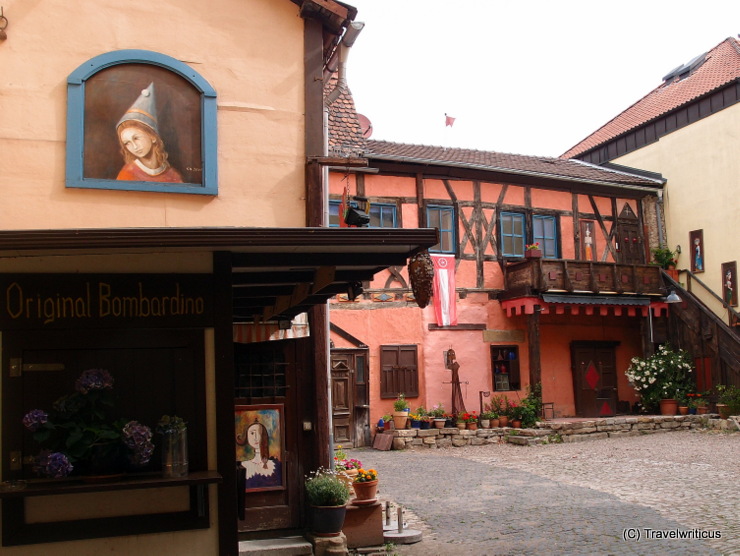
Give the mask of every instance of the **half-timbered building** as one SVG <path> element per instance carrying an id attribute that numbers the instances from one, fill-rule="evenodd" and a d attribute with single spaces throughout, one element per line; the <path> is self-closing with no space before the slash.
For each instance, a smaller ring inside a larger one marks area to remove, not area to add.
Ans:
<path id="1" fill-rule="evenodd" d="M 413 408 L 441 403 L 451 410 L 452 377 L 442 356 L 453 347 L 459 364 L 459 382 L 466 410 L 480 410 L 491 394 L 503 393 L 514 401 L 524 396 L 529 385 L 541 382 L 544 402 L 551 402 L 555 416 L 609 416 L 630 410 L 636 398 L 623 373 L 631 359 L 665 336 L 666 290 L 659 267 L 649 264 L 649 248 L 657 243 L 658 195 L 665 183 L 660 175 L 614 167 L 609 169 L 579 161 L 367 140 L 362 146 L 368 168 L 332 168 L 330 200 L 331 225 L 342 225 L 340 211 L 356 197 L 369 200 L 370 228 L 438 227 L 441 241 L 431 249 L 437 283 L 433 303 L 422 311 L 413 310 L 413 295 L 405 268 L 392 267 L 365 285 L 362 295 L 353 300 L 340 294 L 331 305 L 334 442 L 368 443 L 373 424 L 388 411 L 397 394 L 404 393 Z"/>

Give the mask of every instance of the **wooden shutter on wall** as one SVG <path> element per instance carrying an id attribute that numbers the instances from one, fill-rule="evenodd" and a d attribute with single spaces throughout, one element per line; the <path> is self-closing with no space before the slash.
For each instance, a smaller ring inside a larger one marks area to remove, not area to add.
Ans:
<path id="1" fill-rule="evenodd" d="M 381 398 L 396 398 L 400 392 L 407 397 L 418 397 L 418 390 L 417 345 L 385 345 L 380 347 L 381 379 Z"/>

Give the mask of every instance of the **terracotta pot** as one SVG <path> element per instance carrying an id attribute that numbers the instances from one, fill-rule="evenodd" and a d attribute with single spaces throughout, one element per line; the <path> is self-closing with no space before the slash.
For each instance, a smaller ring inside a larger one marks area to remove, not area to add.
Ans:
<path id="1" fill-rule="evenodd" d="M 704 415 L 708 413 L 708 406 L 700 406 L 696 408 L 696 410 L 697 414 L 702 415 Z"/>
<path id="2" fill-rule="evenodd" d="M 466 427 L 468 430 L 477 430 L 478 426 L 478 424 L 476 423 L 468 423 L 467 422 Z"/>
<path id="3" fill-rule="evenodd" d="M 347 506 L 310 506 L 310 523 L 309 528 L 311 532 L 317 536 L 326 537 L 332 537 L 340 535 L 344 522 Z"/>
<path id="4" fill-rule="evenodd" d="M 466 429 L 466 423 L 464 422 L 457 422 L 456 424 L 457 428 L 462 430 L 465 429 Z"/>
<path id="5" fill-rule="evenodd" d="M 502 427 L 507 427 L 508 425 L 508 416 L 500 416 L 499 419 L 499 426 Z"/>
<path id="6" fill-rule="evenodd" d="M 730 406 L 726 404 L 718 404 L 720 403 L 716 404 L 717 410 L 721 419 L 729 419 L 730 415 Z"/>
<path id="7" fill-rule="evenodd" d="M 351 495 L 353 492 L 353 482 L 354 478 L 358 475 L 358 469 L 347 469 L 349 470 L 344 470 L 338 473 L 338 477 L 343 481 L 348 488 Z"/>
<path id="8" fill-rule="evenodd" d="M 405 429 L 408 419 L 408 413 L 404 411 L 402 412 L 393 412 L 393 419 L 394 425 L 396 430 L 400 430 Z"/>
<path id="9" fill-rule="evenodd" d="M 687 415 L 689 412 L 689 408 L 686 406 L 679 406 L 678 409 L 680 415 Z"/>
<path id="10" fill-rule="evenodd" d="M 498 428 L 500 425 L 500 419 L 496 418 L 491 420 L 491 427 L 494 428 Z"/>
<path id="11" fill-rule="evenodd" d="M 440 429 L 444 428 L 446 421 L 446 419 L 442 419 L 444 418 L 440 419 L 434 419 L 434 424 L 435 428 Z"/>
<path id="12" fill-rule="evenodd" d="M 660 407 L 661 415 L 668 416 L 676 415 L 678 406 L 678 401 L 674 399 L 661 399 L 660 402 Z"/>
<path id="13" fill-rule="evenodd" d="M 373 481 L 363 482 L 358 482 L 353 485 L 355 493 L 356 500 L 364 501 L 371 500 L 375 500 L 378 485 L 378 481 L 377 479 Z"/>
<path id="14" fill-rule="evenodd" d="M 512 429 L 513 428 L 521 428 L 521 420 L 515 419 L 511 422 Z"/>
<path id="15" fill-rule="evenodd" d="M 542 256 L 542 251 L 539 249 L 534 249 L 532 250 L 525 250 L 525 258 L 541 258 Z"/>

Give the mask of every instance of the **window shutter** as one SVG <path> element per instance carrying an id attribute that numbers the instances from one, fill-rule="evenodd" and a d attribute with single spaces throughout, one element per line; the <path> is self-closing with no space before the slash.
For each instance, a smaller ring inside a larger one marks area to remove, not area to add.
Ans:
<path id="1" fill-rule="evenodd" d="M 417 345 L 386 345 L 380 347 L 381 381 L 381 398 L 396 398 L 400 392 L 407 397 L 418 397 L 418 389 Z"/>

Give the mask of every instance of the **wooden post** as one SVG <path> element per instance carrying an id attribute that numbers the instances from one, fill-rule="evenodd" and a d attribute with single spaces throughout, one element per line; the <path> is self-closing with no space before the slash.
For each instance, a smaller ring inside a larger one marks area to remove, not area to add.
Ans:
<path id="1" fill-rule="evenodd" d="M 540 328 L 539 324 L 540 314 L 540 307 L 535 305 L 535 312 L 531 315 L 527 315 L 528 341 L 529 365 L 529 374 L 530 388 L 536 384 L 541 382 L 540 338 Z"/>

